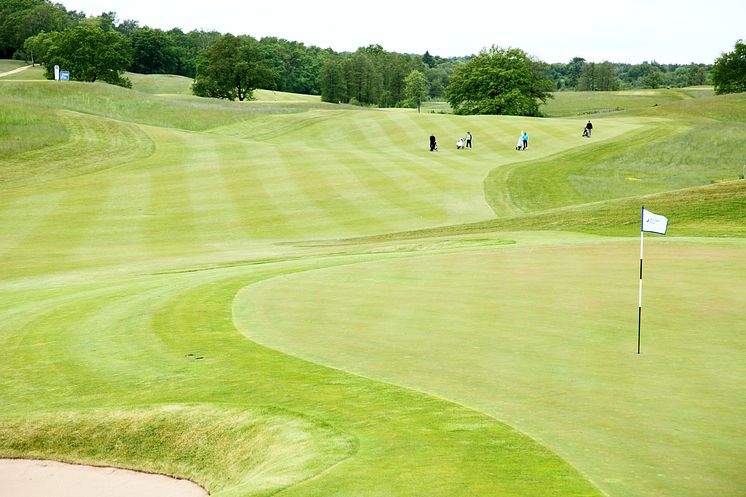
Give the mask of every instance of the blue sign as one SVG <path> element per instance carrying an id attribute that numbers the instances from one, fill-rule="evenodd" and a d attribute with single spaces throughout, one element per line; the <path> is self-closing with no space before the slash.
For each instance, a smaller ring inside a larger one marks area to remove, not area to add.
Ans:
<path id="1" fill-rule="evenodd" d="M 60 71 L 60 80 L 67 81 L 69 81 L 70 80 L 70 76 L 69 71 Z"/>

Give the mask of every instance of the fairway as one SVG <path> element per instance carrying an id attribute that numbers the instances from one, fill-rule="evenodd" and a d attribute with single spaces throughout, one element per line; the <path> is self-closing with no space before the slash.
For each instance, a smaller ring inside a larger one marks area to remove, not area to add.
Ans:
<path id="1" fill-rule="evenodd" d="M 0 455 L 114 466 L 189 478 L 218 496 L 499 496 L 743 497 L 746 481 L 740 467 L 746 456 L 743 307 L 746 290 L 746 182 L 737 179 L 746 153 L 746 99 L 743 94 L 715 98 L 704 91 L 682 91 L 647 106 L 656 95 L 610 95 L 606 102 L 592 101 L 589 112 L 636 101 L 629 111 L 593 115 L 593 139 L 579 136 L 589 116 L 575 111 L 583 95 L 563 100 L 552 118 L 459 116 L 325 104 L 315 97 L 261 91 L 254 102 L 225 102 L 191 97 L 185 78 L 132 75 L 133 90 L 92 83 L 0 80 Z M 646 235 L 642 355 L 636 355 L 640 205 L 670 218 L 668 236 Z M 473 150 L 456 150 L 455 141 L 469 130 L 475 138 Z M 517 152 L 513 145 L 523 129 L 530 135 L 529 150 Z M 436 135 L 441 150 L 428 152 L 428 136 Z M 717 155 L 707 146 L 714 136 L 722 140 Z"/>

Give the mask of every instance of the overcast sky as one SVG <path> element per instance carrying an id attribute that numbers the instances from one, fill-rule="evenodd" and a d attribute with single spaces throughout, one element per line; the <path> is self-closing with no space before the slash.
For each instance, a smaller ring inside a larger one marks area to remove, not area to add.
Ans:
<path id="1" fill-rule="evenodd" d="M 194 29 L 251 35 L 255 37 L 274 36 L 338 51 L 353 51 L 362 45 L 379 44 L 388 51 L 422 54 L 426 51 L 445 57 L 475 54 L 488 46 L 517 47 L 546 62 L 566 62 L 576 56 L 597 62 L 605 61 L 637 63 L 654 60 L 661 63 L 712 63 L 721 53 L 732 51 L 737 40 L 746 38 L 746 0 L 587 0 L 583 1 L 525 0 L 506 2 L 499 0 L 424 1 L 376 0 L 362 2 L 329 0 L 269 0 L 253 1 L 215 0 L 205 1 L 183 0 L 57 0 L 69 10 L 83 11 L 89 16 L 111 11 L 117 12 L 119 21 L 130 19 L 138 21 L 140 25 L 167 30 L 176 27 L 188 32 Z"/>

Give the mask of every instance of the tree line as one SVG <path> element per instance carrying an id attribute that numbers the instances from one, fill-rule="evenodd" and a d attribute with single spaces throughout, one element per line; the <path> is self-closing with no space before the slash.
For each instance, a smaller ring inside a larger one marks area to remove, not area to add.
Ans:
<path id="1" fill-rule="evenodd" d="M 100 80 L 128 87 L 125 71 L 147 74 L 177 74 L 195 79 L 193 90 L 196 95 L 241 100 L 252 97 L 252 89 L 261 88 L 322 96 L 323 101 L 381 107 L 418 106 L 424 98 L 447 99 L 457 112 L 538 113 L 536 104 L 554 90 L 607 91 L 635 88 L 680 87 L 713 83 L 717 89 L 739 87 L 718 82 L 721 73 L 731 78 L 739 75 L 742 42 L 738 42 L 734 54 L 725 54 L 714 64 L 660 64 L 654 61 L 635 64 L 604 62 L 595 64 L 577 56 L 567 63 L 545 64 L 516 49 L 488 48 L 476 55 L 446 58 L 425 54 L 403 54 L 385 51 L 379 44 L 362 47 L 351 53 L 334 51 L 274 37 L 255 38 L 197 30 L 186 33 L 177 28 L 166 31 L 143 26 L 133 20 L 118 21 L 114 11 L 88 17 L 81 12 L 66 10 L 63 5 L 46 0 L 0 0 L 0 55 L 45 64 L 49 78 L 54 64 L 64 65 L 75 79 L 90 81 Z M 496 87 L 502 90 L 488 98 L 463 95 L 463 88 L 474 87 L 486 70 L 507 80 L 485 86 L 494 93 Z M 75 46 L 86 46 L 97 54 L 95 63 L 88 53 L 74 53 Z M 717 64 L 729 62 L 736 70 L 718 70 Z M 731 55 L 735 62 L 722 58 Z M 507 94 L 522 85 L 518 92 Z"/>
<path id="2" fill-rule="evenodd" d="M 554 81 L 556 91 L 570 90 L 577 91 L 612 91 L 629 89 L 698 86 L 712 83 L 711 78 L 712 64 L 701 64 L 693 63 L 685 65 L 675 64 L 661 64 L 654 61 L 637 64 L 604 62 L 600 63 L 589 62 L 582 58 L 576 57 L 567 63 L 557 63 L 548 65 L 549 77 Z"/>

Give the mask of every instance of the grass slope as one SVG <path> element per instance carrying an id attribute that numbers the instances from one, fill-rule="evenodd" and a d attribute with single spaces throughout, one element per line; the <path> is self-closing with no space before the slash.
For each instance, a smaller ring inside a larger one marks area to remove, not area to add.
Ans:
<path id="1" fill-rule="evenodd" d="M 682 100 L 643 113 L 602 118 L 592 141 L 578 137 L 585 119 L 466 117 L 345 108 L 299 97 L 259 93 L 264 102 L 221 102 L 180 95 L 183 79 L 145 77 L 133 91 L 98 84 L 0 81 L 0 146 L 6 152 L 0 174 L 0 334 L 3 353 L 0 369 L 0 453 L 100 461 L 194 478 L 217 495 L 358 495 L 679 495 L 717 488 L 721 495 L 736 495 L 743 482 L 731 461 L 739 460 L 742 370 L 735 359 L 742 350 L 729 303 L 743 295 L 744 283 L 726 272 L 742 273 L 743 240 L 660 240 L 670 257 L 656 262 L 677 278 L 676 285 L 652 287 L 653 305 L 677 318 L 650 320 L 661 336 L 646 351 L 660 362 L 633 362 L 627 351 L 629 317 L 623 301 L 636 276 L 634 244 L 640 202 L 672 218 L 671 233 L 742 236 L 743 183 L 706 184 L 717 159 L 700 152 L 687 167 L 656 175 L 635 191 L 609 185 L 617 164 L 650 163 L 658 167 L 661 157 L 633 144 L 650 143 L 673 152 L 680 137 L 712 125 L 711 132 L 741 137 L 737 114 L 744 97 Z M 706 323 L 711 334 L 698 358 L 678 340 L 677 325 L 694 331 Z M 638 376 L 662 378 L 673 371 L 682 384 L 641 382 L 631 402 L 615 398 L 633 390 L 627 377 L 636 367 Z M 705 430 L 700 401 L 726 414 L 717 429 Z M 698 292 L 727 297 L 696 314 L 692 300 Z M 468 129 L 475 135 L 475 150 L 457 151 L 452 143 Z M 628 422 L 645 408 L 661 411 L 661 420 L 645 419 L 635 431 Z M 632 450 L 622 439 L 632 431 L 657 439 Z M 611 240 L 557 232 L 569 230 L 628 235 L 630 239 Z M 512 146 L 522 128 L 532 136 L 529 151 L 516 152 Z M 680 454 L 701 449 L 707 464 L 694 467 Z M 669 405 L 659 405 L 664 385 L 682 388 Z M 629 282 L 609 288 L 608 281 L 621 277 L 629 249 Z M 737 157 L 743 147 L 726 140 L 721 147 L 726 157 Z M 551 168 L 555 181 L 543 184 L 530 173 Z M 428 135 L 439 136 L 441 152 L 426 152 Z M 586 265 L 599 269 L 591 278 L 571 269 Z M 503 233 L 517 228 L 546 231 L 541 235 Z M 717 387 L 706 393 L 699 383 L 706 375 Z M 265 348 L 246 336 L 313 362 Z M 686 434 L 676 441 L 661 435 L 670 432 Z M 692 360 L 677 364 L 676 349 Z M 76 439 L 64 435 L 68 426 L 75 426 Z"/>
<path id="2" fill-rule="evenodd" d="M 648 89 L 605 92 L 598 91 L 588 92 L 554 92 L 552 98 L 539 108 L 543 114 L 549 117 L 562 117 L 637 110 L 660 106 L 668 103 L 713 95 L 713 89 L 709 87 L 693 87 L 689 88 L 663 89 Z"/>
<path id="3" fill-rule="evenodd" d="M 37 65 L 32 67 L 26 65 L 23 61 L 19 61 L 0 59 L 0 73 L 5 74 L 6 75 L 0 77 L 0 81 L 34 81 L 45 80 L 45 72 L 43 66 Z M 7 73 L 21 68 L 26 68 L 20 71 L 10 74 Z"/>
<path id="4" fill-rule="evenodd" d="M 26 65 L 23 61 L 19 61 L 7 59 L 0 59 L 0 73 L 4 73 L 12 71 L 17 69 Z"/>
<path id="5" fill-rule="evenodd" d="M 270 495 L 286 487 L 303 481 L 354 453 L 354 441 L 330 428 L 294 414 L 274 409 L 252 410 L 192 405 L 175 405 L 125 410 L 117 409 L 96 409 L 89 411 L 51 414 L 3 423 L 0 427 L 0 445 L 5 446 L 6 456 L 29 457 L 137 469 L 155 473 L 175 474 L 199 482 L 216 494 L 227 488 L 223 495 Z"/>

